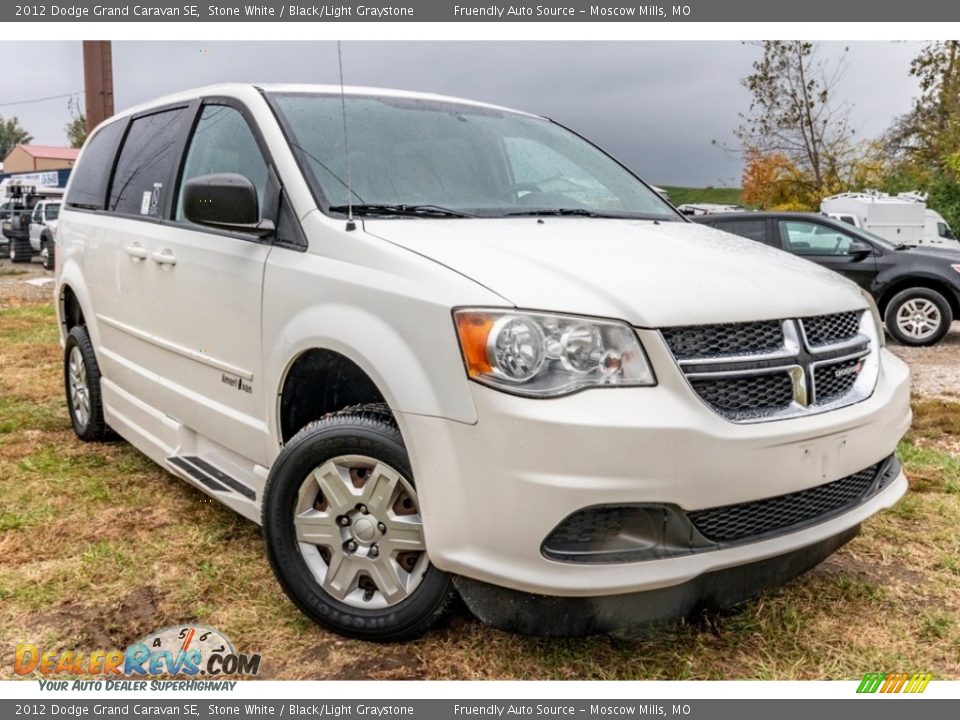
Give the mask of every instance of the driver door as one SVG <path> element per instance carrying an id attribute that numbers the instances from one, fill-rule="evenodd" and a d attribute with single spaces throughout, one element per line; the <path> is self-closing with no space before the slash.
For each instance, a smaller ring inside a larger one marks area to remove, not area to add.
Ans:
<path id="1" fill-rule="evenodd" d="M 869 290 L 878 271 L 875 254 L 865 255 L 850 255 L 849 250 L 851 245 L 857 238 L 833 226 L 810 220 L 801 220 L 780 220 L 778 223 L 783 249 L 835 271 L 855 282 L 863 288 Z"/>

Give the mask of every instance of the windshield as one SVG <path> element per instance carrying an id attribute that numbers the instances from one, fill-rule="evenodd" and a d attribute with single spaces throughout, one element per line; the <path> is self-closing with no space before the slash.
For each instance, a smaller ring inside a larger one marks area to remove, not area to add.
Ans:
<path id="1" fill-rule="evenodd" d="M 495 109 L 421 99 L 347 95 L 344 100 L 348 133 L 352 202 L 360 213 L 376 205 L 380 215 L 394 208 L 429 208 L 433 217 L 445 210 L 488 218 L 564 210 L 579 214 L 671 220 L 681 219 L 668 203 L 615 161 L 570 131 L 543 119 Z M 344 150 L 343 112 L 340 95 L 279 93 L 269 96 L 292 136 L 291 143 L 314 188 L 332 209 L 341 210 L 348 202 L 347 165 Z"/>

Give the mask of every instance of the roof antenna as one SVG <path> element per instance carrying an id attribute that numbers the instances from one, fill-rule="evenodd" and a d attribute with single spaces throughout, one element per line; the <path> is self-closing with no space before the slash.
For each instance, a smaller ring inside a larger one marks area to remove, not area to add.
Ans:
<path id="1" fill-rule="evenodd" d="M 337 46 L 341 99 L 342 118 L 347 179 L 348 201 L 348 217 L 346 227 L 346 231 L 352 231 L 356 229 L 353 213 L 351 169 L 350 165 L 345 98 L 342 58 L 341 41 L 337 40 Z"/>

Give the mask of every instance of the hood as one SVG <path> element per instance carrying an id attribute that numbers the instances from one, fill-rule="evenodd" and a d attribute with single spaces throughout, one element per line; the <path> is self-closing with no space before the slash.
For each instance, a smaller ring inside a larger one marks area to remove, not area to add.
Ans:
<path id="1" fill-rule="evenodd" d="M 939 261 L 944 261 L 952 263 L 960 263 L 960 249 L 952 245 L 943 246 L 931 245 L 908 246 L 901 250 L 892 251 L 901 254 L 907 254 L 913 257 L 921 257 Z"/>
<path id="2" fill-rule="evenodd" d="M 544 217 L 497 219 L 365 219 L 364 231 L 436 261 L 490 289 L 514 306 L 534 310 L 563 312 L 624 320 L 638 327 L 650 327 L 762 320 L 840 312 L 867 306 L 857 286 L 838 275 L 815 264 L 755 242 L 692 223 L 610 219 Z"/>

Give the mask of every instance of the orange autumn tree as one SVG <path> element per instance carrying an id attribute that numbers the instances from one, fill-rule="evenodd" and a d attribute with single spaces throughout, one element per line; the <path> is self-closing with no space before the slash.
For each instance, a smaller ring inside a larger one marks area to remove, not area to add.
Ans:
<path id="1" fill-rule="evenodd" d="M 747 148 L 745 152 L 745 161 L 742 179 L 742 200 L 745 204 L 771 210 L 807 210 L 813 208 L 809 183 L 797 166 L 784 155 L 776 152 L 766 153 L 757 148 Z"/>

